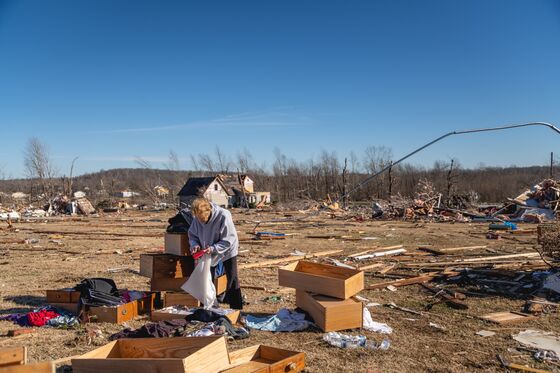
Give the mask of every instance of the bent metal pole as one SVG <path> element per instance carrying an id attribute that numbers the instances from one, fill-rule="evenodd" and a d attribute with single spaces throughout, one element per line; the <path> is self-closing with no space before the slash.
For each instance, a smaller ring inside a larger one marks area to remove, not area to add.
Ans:
<path id="1" fill-rule="evenodd" d="M 433 140 L 411 152 L 372 175 L 369 176 L 361 182 L 356 185 L 345 194 L 339 197 L 335 202 L 339 202 L 361 188 L 375 178 L 381 174 L 419 152 L 436 143 L 452 135 L 460 135 L 474 133 L 496 131 L 525 127 L 536 126 L 544 126 L 549 128 L 559 134 L 560 134 L 560 129 L 550 123 L 542 122 L 530 122 L 532 123 L 519 124 L 502 126 L 458 131 L 449 132 Z"/>

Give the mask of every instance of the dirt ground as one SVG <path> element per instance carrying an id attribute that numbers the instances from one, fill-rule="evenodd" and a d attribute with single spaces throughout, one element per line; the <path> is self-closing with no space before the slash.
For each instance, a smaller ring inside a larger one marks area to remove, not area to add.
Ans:
<path id="1" fill-rule="evenodd" d="M 521 346 L 512 338 L 512 334 L 529 328 L 560 333 L 559 314 L 547 314 L 521 324 L 503 325 L 493 324 L 480 320 L 479 316 L 496 311 L 521 311 L 525 301 L 501 296 L 476 297 L 470 296 L 465 301 L 470 307 L 466 310 L 453 309 L 442 303 L 436 305 L 427 313 L 420 316 L 381 306 L 369 307 L 374 320 L 389 324 L 394 330 L 389 337 L 392 346 L 386 351 L 340 349 L 331 347 L 322 341 L 323 333 L 317 330 L 295 333 L 274 333 L 253 331 L 249 339 L 229 343 L 230 350 L 260 343 L 305 352 L 308 372 L 488 372 L 503 371 L 495 355 L 500 353 L 510 361 L 552 371 L 560 371 L 557 365 L 538 363 L 527 351 L 511 350 Z M 0 231 L 0 315 L 29 311 L 45 303 L 45 290 L 72 287 L 86 277 L 112 277 L 120 288 L 149 290 L 149 279 L 138 275 L 140 254 L 163 250 L 163 236 L 167 221 L 174 213 L 169 210 L 161 212 L 138 211 L 95 217 L 59 217 L 14 223 L 15 231 L 6 229 L 4 222 Z M 343 261 L 348 255 L 379 246 L 403 245 L 408 252 L 405 256 L 369 260 L 359 265 L 381 262 L 398 264 L 388 274 L 412 273 L 411 269 L 398 266 L 411 261 L 426 262 L 435 259 L 431 254 L 418 250 L 418 246 L 429 245 L 438 248 L 488 244 L 488 249 L 465 253 L 472 256 L 497 255 L 530 251 L 536 240 L 535 234 L 514 239 L 486 240 L 487 223 L 438 223 L 391 221 L 368 221 L 362 222 L 333 219 L 325 215 L 309 217 L 305 220 L 294 221 L 307 215 L 300 213 L 261 212 L 236 210 L 234 216 L 240 238 L 245 241 L 250 238 L 257 221 L 263 221 L 258 230 L 293 234 L 282 240 L 241 243 L 240 264 L 287 256 L 296 249 L 307 253 L 342 248 L 343 254 L 330 257 Z M 107 342 L 107 337 L 125 327 L 112 324 L 91 324 L 86 328 L 68 330 L 37 328 L 33 334 L 16 337 L 0 336 L 0 348 L 21 345 L 27 346 L 30 361 L 52 360 L 83 353 Z M 267 291 L 243 289 L 248 302 L 244 313 L 275 313 L 280 307 L 295 308 L 295 292 L 280 292 L 277 282 L 277 266 L 239 270 L 242 285 L 266 286 Z M 419 311 L 434 298 L 420 285 L 400 286 L 397 291 L 379 290 L 364 290 L 359 294 L 372 302 L 383 304 L 390 302 Z M 329 235 L 377 238 L 368 240 L 307 238 L 308 235 Z M 388 280 L 375 272 L 366 272 L 366 285 Z M 361 333 L 380 342 L 384 335 L 356 329 L 349 334 Z M 18 327 L 7 321 L 0 321 L 0 335 Z M 497 332 L 493 337 L 480 337 L 475 334 L 482 329 Z M 149 321 L 142 319 L 131 322 L 127 326 L 137 327 Z M 281 294 L 281 302 L 266 301 L 273 294 Z M 97 329 L 102 332 L 90 341 L 87 333 Z M 20 243 L 26 239 L 38 239 L 37 243 Z M 443 330 L 432 327 L 430 322 L 442 326 Z"/>

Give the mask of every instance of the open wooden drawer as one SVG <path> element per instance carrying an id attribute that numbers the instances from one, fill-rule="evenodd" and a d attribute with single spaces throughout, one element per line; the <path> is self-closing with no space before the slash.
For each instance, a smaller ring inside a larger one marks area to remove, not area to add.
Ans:
<path id="1" fill-rule="evenodd" d="M 263 345 L 256 345 L 229 353 L 231 367 L 221 372 L 236 373 L 278 373 L 285 372 L 294 373 L 302 371 L 305 367 L 305 353 L 291 351 Z"/>

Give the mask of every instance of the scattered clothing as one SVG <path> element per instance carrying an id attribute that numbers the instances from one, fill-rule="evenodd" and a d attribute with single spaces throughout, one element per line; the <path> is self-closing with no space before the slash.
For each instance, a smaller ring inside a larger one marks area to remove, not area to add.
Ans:
<path id="1" fill-rule="evenodd" d="M 376 332 L 384 334 L 391 334 L 392 332 L 392 328 L 386 324 L 377 322 L 375 322 L 372 318 L 370 311 L 365 307 L 363 309 L 363 328 L 369 331 Z"/>
<path id="2" fill-rule="evenodd" d="M 246 329 L 242 327 L 236 328 L 231 324 L 230 320 L 225 317 L 221 317 L 214 322 L 206 324 L 203 328 L 190 333 L 186 336 L 192 337 L 196 337 L 218 335 L 225 335 L 230 336 L 235 339 L 244 339 L 249 337 L 249 333 Z"/>
<path id="3" fill-rule="evenodd" d="M 279 332 L 291 332 L 304 330 L 313 325 L 313 323 L 305 319 L 306 315 L 302 313 L 300 313 L 283 308 L 279 310 L 277 314 L 267 317 L 257 317 L 250 315 L 247 316 L 245 320 L 245 325 L 250 328 L 264 331 Z"/>
<path id="4" fill-rule="evenodd" d="M 0 320 L 4 320 L 11 321 L 23 327 L 37 327 L 48 326 L 60 328 L 70 328 L 79 325 L 79 321 L 75 316 L 64 310 L 55 308 L 51 306 L 46 306 L 27 313 L 17 313 L 8 315 L 0 316 Z"/>

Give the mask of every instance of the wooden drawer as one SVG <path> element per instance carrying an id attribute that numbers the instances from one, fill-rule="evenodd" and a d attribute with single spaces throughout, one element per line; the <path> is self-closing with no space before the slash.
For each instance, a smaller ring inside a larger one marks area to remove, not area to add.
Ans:
<path id="1" fill-rule="evenodd" d="M 184 291 L 180 287 L 188 280 L 188 276 L 184 278 L 152 278 L 150 284 L 150 290 L 154 292 L 157 291 L 164 291 L 184 293 Z M 225 292 L 227 288 L 227 279 L 226 275 L 223 275 L 214 280 L 214 284 L 216 289 L 217 294 L 221 294 Z"/>
<path id="2" fill-rule="evenodd" d="M 154 310 L 151 314 L 151 321 L 159 321 L 179 319 L 184 319 L 188 315 L 187 313 L 183 314 L 173 313 L 170 312 L 166 308 L 159 310 Z M 237 324 L 239 320 L 240 314 L 240 310 L 234 310 L 224 316 L 229 319 L 232 324 Z M 185 307 L 188 308 L 190 307 Z"/>
<path id="3" fill-rule="evenodd" d="M 256 345 L 229 353 L 231 367 L 221 372 L 236 373 L 273 373 L 288 372 L 292 373 L 301 372 L 305 367 L 305 354 L 301 352 L 297 352 L 261 345 Z"/>
<path id="4" fill-rule="evenodd" d="M 166 292 L 164 295 L 164 307 L 167 307 L 175 305 L 179 305 L 191 307 L 200 307 L 200 302 L 195 298 L 189 294 L 184 292 Z"/>
<path id="5" fill-rule="evenodd" d="M 46 293 L 47 303 L 51 304 L 52 303 L 78 303 L 80 299 L 80 292 L 73 289 L 62 289 L 58 290 L 47 290 Z"/>
<path id="6" fill-rule="evenodd" d="M 110 343 L 72 360 L 73 373 L 96 373 L 100 372 L 123 373 L 152 373 L 156 372 L 193 373 L 218 372 L 230 366 L 225 337 L 210 337 L 172 338 L 153 338 L 121 339 Z"/>
<path id="7" fill-rule="evenodd" d="M 147 277 L 154 279 L 156 278 L 169 279 L 183 278 L 191 275 L 194 269 L 194 259 L 190 256 L 182 256 L 166 254 L 141 254 L 140 259 L 140 274 Z"/>
<path id="8" fill-rule="evenodd" d="M 155 294 L 150 294 L 144 298 L 116 306 L 105 307 L 101 306 L 97 307 L 89 307 L 88 313 L 92 322 L 103 322 L 121 324 L 127 321 L 131 320 L 140 315 L 148 314 L 152 311 Z"/>
<path id="9" fill-rule="evenodd" d="M 361 328 L 363 324 L 363 303 L 352 298 L 343 300 L 322 295 L 312 294 L 304 291 L 296 290 L 296 306 L 306 311 L 313 319 L 320 329 L 326 332 L 357 328 Z"/>
<path id="10" fill-rule="evenodd" d="M 56 369 L 55 370 L 55 365 L 50 362 L 42 362 L 44 363 L 39 363 L 20 365 L 0 366 L 0 373 L 55 373 Z"/>
<path id="11" fill-rule="evenodd" d="M 339 267 L 338 266 L 322 264 L 305 261 L 299 261 L 280 268 L 278 273 L 279 285 L 306 291 L 318 294 L 322 294 L 341 299 L 347 299 L 355 295 L 364 289 L 364 275 L 363 271 Z"/>
<path id="12" fill-rule="evenodd" d="M 185 256 L 186 255 L 190 255 L 189 246 L 188 233 L 167 233 L 166 231 L 164 241 L 164 249 L 165 253 L 175 255 Z"/>
<path id="13" fill-rule="evenodd" d="M 62 309 L 67 311 L 76 315 L 79 313 L 78 303 L 61 303 L 49 302 L 49 305 L 53 306 L 53 307 Z"/>
<path id="14" fill-rule="evenodd" d="M 15 365 L 22 365 L 27 363 L 27 348 L 23 346 L 18 346 L 20 347 L 16 347 L 0 348 L 0 367 L 10 366 Z"/>

